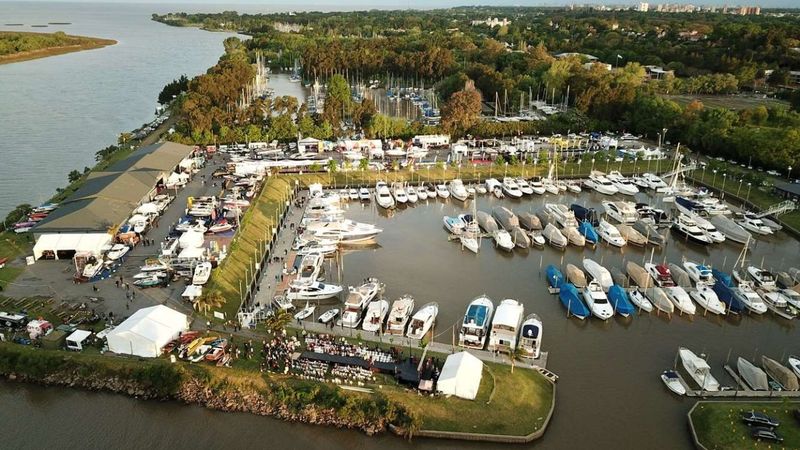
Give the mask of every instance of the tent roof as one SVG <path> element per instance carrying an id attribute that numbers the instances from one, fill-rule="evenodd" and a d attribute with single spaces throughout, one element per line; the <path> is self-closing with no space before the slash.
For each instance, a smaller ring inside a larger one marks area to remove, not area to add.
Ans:
<path id="1" fill-rule="evenodd" d="M 98 255 L 104 247 L 108 246 L 111 242 L 111 236 L 107 233 L 67 233 L 63 234 L 51 233 L 40 235 L 34 247 L 34 257 L 39 258 L 44 250 L 48 250 L 56 252 L 63 251 L 89 252 Z"/>
<path id="2" fill-rule="evenodd" d="M 517 327 L 522 317 L 523 309 L 520 303 L 513 304 L 501 302 L 501 303 L 496 310 L 492 325 L 503 325 L 511 327 Z"/>
<path id="3" fill-rule="evenodd" d="M 438 382 L 439 390 L 443 393 L 469 399 L 474 399 L 477 394 L 482 376 L 483 362 L 473 355 L 465 351 L 448 356 L 442 369 Z"/>
<path id="4" fill-rule="evenodd" d="M 78 342 L 78 343 L 82 342 L 92 334 L 92 332 L 85 330 L 76 330 L 66 338 L 69 341 L 74 342 Z"/>
<path id="5" fill-rule="evenodd" d="M 187 316 L 163 305 L 156 305 L 156 306 L 140 309 L 127 319 L 121 323 L 108 334 L 109 337 L 116 336 L 134 335 L 159 345 L 165 345 L 178 332 L 185 330 L 187 326 Z"/>

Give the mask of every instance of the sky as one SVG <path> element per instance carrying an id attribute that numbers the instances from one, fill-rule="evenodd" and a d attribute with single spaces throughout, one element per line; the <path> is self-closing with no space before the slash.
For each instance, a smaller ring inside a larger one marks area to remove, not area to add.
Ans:
<path id="1" fill-rule="evenodd" d="M 263 11 L 300 10 L 326 10 L 383 9 L 398 9 L 411 8 L 426 9 L 455 6 L 476 5 L 507 6 L 562 6 L 570 3 L 581 4 L 609 4 L 613 5 L 628 4 L 637 4 L 639 0 L 597 0 L 591 1 L 571 0 L 310 0 L 299 3 L 282 0 L 273 1 L 265 0 L 192 0 L 183 2 L 179 1 L 147 0 L 29 0 L 25 2 L 53 2 L 110 3 L 133 3 L 156 4 L 167 6 L 182 7 L 204 5 L 204 10 L 209 12 L 224 9 L 235 9 L 238 4 L 240 11 L 256 11 L 263 7 Z M 800 4 L 797 0 L 718 0 L 647 0 L 650 4 L 667 3 L 689 3 L 697 5 L 748 5 L 765 7 L 798 8 Z"/>

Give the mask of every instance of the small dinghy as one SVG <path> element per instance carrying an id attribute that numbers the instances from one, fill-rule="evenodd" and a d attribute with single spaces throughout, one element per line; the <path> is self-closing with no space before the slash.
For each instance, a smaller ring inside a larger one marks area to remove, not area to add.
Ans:
<path id="1" fill-rule="evenodd" d="M 316 306 L 317 305 L 311 305 L 310 306 L 308 302 L 306 302 L 306 306 L 301 310 L 294 315 L 295 320 L 303 320 L 310 316 L 315 312 Z"/>
<path id="2" fill-rule="evenodd" d="M 334 308 L 334 309 L 329 310 L 322 314 L 318 319 L 318 321 L 324 324 L 326 324 L 337 317 L 339 313 L 339 309 Z"/>
<path id="3" fill-rule="evenodd" d="M 680 379 L 678 375 L 675 371 L 671 370 L 667 370 L 661 374 L 661 378 L 666 387 L 671 391 L 677 395 L 682 396 L 686 394 L 686 390 Z"/>

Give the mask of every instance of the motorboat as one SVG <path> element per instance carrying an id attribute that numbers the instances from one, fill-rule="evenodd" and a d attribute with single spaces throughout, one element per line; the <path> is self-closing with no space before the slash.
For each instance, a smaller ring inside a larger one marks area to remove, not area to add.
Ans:
<path id="1" fill-rule="evenodd" d="M 644 236 L 648 244 L 659 246 L 663 246 L 666 242 L 666 238 L 661 234 L 660 234 L 655 226 L 643 220 L 637 220 L 632 226 L 632 228 L 643 236 Z"/>
<path id="2" fill-rule="evenodd" d="M 795 356 L 791 354 L 787 360 L 787 362 L 789 366 L 795 375 L 799 378 L 800 378 L 800 357 Z"/>
<path id="3" fill-rule="evenodd" d="M 747 230 L 754 233 L 761 235 L 769 235 L 773 234 L 773 230 L 769 227 L 765 225 L 763 221 L 753 213 L 744 213 L 735 220 L 738 224 Z"/>
<path id="4" fill-rule="evenodd" d="M 591 315 L 590 311 L 581 299 L 579 292 L 576 287 L 569 283 L 564 282 L 559 287 L 559 299 L 562 304 L 567 310 L 569 315 L 571 315 L 583 320 Z"/>
<path id="5" fill-rule="evenodd" d="M 546 188 L 540 177 L 535 177 L 530 180 L 529 185 L 533 193 L 537 195 L 542 195 L 546 192 Z"/>
<path id="6" fill-rule="evenodd" d="M 595 190 L 599 193 L 606 195 L 613 195 L 619 192 L 618 190 L 610 180 L 599 172 L 595 172 L 590 174 L 588 178 L 584 183 L 587 187 Z"/>
<path id="7" fill-rule="evenodd" d="M 523 358 L 531 358 L 535 359 L 539 358 L 541 351 L 541 345 L 543 337 L 543 331 L 542 322 L 537 314 L 533 313 L 526 316 L 521 326 L 519 338 L 518 347 Z"/>
<path id="8" fill-rule="evenodd" d="M 140 271 L 145 272 L 160 272 L 165 271 L 169 269 L 168 265 L 158 260 L 147 260 L 144 265 L 140 267 Z"/>
<path id="9" fill-rule="evenodd" d="M 376 201 L 378 205 L 385 209 L 393 209 L 396 205 L 395 200 L 385 182 L 377 182 L 375 189 L 375 195 Z"/>
<path id="10" fill-rule="evenodd" d="M 516 199 L 521 198 L 523 194 L 516 182 L 513 178 L 509 177 L 504 177 L 502 183 L 502 188 L 504 195 Z"/>
<path id="11" fill-rule="evenodd" d="M 300 286 L 296 285 L 290 285 L 286 295 L 290 300 L 307 300 L 311 301 L 328 299 L 336 296 L 342 292 L 342 287 L 338 285 L 316 282 L 309 285 Z"/>
<path id="12" fill-rule="evenodd" d="M 655 286 L 654 280 L 647 271 L 647 270 L 632 261 L 628 261 L 626 265 L 626 270 L 628 275 L 638 287 L 645 289 Z"/>
<path id="13" fill-rule="evenodd" d="M 712 286 L 715 282 L 712 270 L 710 267 L 690 261 L 686 261 L 682 264 L 688 275 L 695 284 L 698 285 Z"/>
<path id="14" fill-rule="evenodd" d="M 673 224 L 671 228 L 674 232 L 687 240 L 697 244 L 706 245 L 712 244 L 714 241 L 705 231 L 698 227 L 695 221 L 685 214 L 680 214 L 677 219 Z"/>
<path id="15" fill-rule="evenodd" d="M 663 289 L 659 287 L 654 287 L 650 288 L 644 289 L 644 294 L 657 309 L 668 314 L 672 314 L 675 308 L 674 304 Z"/>
<path id="16" fill-rule="evenodd" d="M 414 308 L 415 301 L 413 297 L 409 295 L 404 295 L 393 302 L 387 322 L 387 328 L 386 333 L 394 335 L 404 335 L 406 330 L 405 330 Z"/>
<path id="17" fill-rule="evenodd" d="M 304 245 L 302 248 L 298 249 L 296 254 L 299 256 L 305 256 L 311 254 L 319 254 L 324 256 L 329 255 L 335 253 L 338 249 L 338 244 L 321 244 L 317 245 Z"/>
<path id="18" fill-rule="evenodd" d="M 153 271 L 149 272 L 139 272 L 131 277 L 135 280 L 155 277 L 165 279 L 168 277 L 168 273 L 165 271 Z"/>
<path id="19" fill-rule="evenodd" d="M 551 264 L 546 267 L 545 272 L 548 284 L 551 289 L 556 289 L 562 284 L 567 282 L 564 276 L 558 268 L 554 265 Z"/>
<path id="20" fill-rule="evenodd" d="M 460 201 L 465 201 L 469 196 L 467 190 L 464 186 L 462 180 L 458 179 L 455 179 L 450 181 L 448 185 L 448 189 L 452 197 Z"/>
<path id="21" fill-rule="evenodd" d="M 294 318 L 299 321 L 307 318 L 313 315 L 316 309 L 316 305 L 310 305 L 307 301 L 305 307 L 303 308 L 294 315 Z"/>
<path id="22" fill-rule="evenodd" d="M 192 285 L 203 285 L 207 283 L 210 277 L 212 266 L 211 262 L 204 261 L 200 263 L 195 267 L 192 279 Z"/>
<path id="23" fill-rule="evenodd" d="M 518 336 L 520 331 L 524 313 L 524 306 L 516 300 L 512 299 L 505 299 L 501 301 L 496 310 L 492 322 L 487 348 L 488 351 L 497 351 L 511 353 L 516 349 Z"/>
<path id="24" fill-rule="evenodd" d="M 617 189 L 620 194 L 628 195 L 632 196 L 638 193 L 640 191 L 637 187 L 632 181 L 625 177 L 618 171 L 611 171 L 607 177 Z"/>
<path id="25" fill-rule="evenodd" d="M 628 291 L 629 297 L 632 303 L 637 307 L 649 313 L 654 309 L 653 304 L 647 298 L 642 291 L 637 288 L 633 288 Z"/>
<path id="26" fill-rule="evenodd" d="M 498 206 L 492 209 L 492 216 L 503 229 L 509 230 L 520 225 L 519 220 L 515 214 L 509 209 L 502 206 Z"/>
<path id="27" fill-rule="evenodd" d="M 583 267 L 593 280 L 598 282 L 605 292 L 615 283 L 609 271 L 603 266 L 591 259 L 585 258 L 582 262 Z"/>
<path id="28" fill-rule="evenodd" d="M 409 185 L 404 188 L 405 189 L 408 202 L 414 204 L 418 201 L 418 196 L 416 191 L 413 186 Z"/>
<path id="29" fill-rule="evenodd" d="M 767 374 L 761 369 L 742 357 L 737 358 L 737 368 L 740 376 L 753 391 L 765 391 L 769 390 L 769 384 Z"/>
<path id="30" fill-rule="evenodd" d="M 459 345 L 464 347 L 483 350 L 494 310 L 494 306 L 492 300 L 486 296 L 479 296 L 470 302 L 463 320 L 462 325 L 459 331 Z"/>
<path id="31" fill-rule="evenodd" d="M 402 183 L 397 182 L 393 184 L 392 191 L 392 195 L 395 201 L 398 205 L 406 204 L 408 201 L 408 197 Z"/>
<path id="32" fill-rule="evenodd" d="M 463 248 L 465 248 L 476 254 L 479 252 L 480 242 L 476 236 L 472 233 L 462 233 L 458 238 Z"/>
<path id="33" fill-rule="evenodd" d="M 297 277 L 292 282 L 293 285 L 300 286 L 309 285 L 316 282 L 319 276 L 324 258 L 323 254 L 315 253 L 309 253 L 311 254 L 304 255 L 301 260 L 297 270 Z"/>
<path id="34" fill-rule="evenodd" d="M 490 214 L 483 211 L 476 211 L 476 219 L 479 226 L 484 232 L 489 233 L 493 233 L 499 229 L 499 225 L 495 220 Z"/>
<path id="35" fill-rule="evenodd" d="M 792 320 L 797 317 L 797 310 L 794 306 L 789 304 L 788 300 L 781 292 L 773 290 L 756 289 L 757 294 L 761 297 L 762 301 L 766 304 L 767 308 L 772 311 L 778 316 L 788 320 Z"/>
<path id="36" fill-rule="evenodd" d="M 567 264 L 566 269 L 566 275 L 569 282 L 573 284 L 577 288 L 583 288 L 587 286 L 587 282 L 586 277 L 584 273 L 581 269 L 576 266 L 572 264 Z"/>
<path id="37" fill-rule="evenodd" d="M 716 215 L 710 217 L 708 220 L 729 240 L 739 243 L 746 244 L 752 239 L 752 234 L 743 227 L 730 218 L 723 215 Z"/>
<path id="38" fill-rule="evenodd" d="M 330 222 L 315 222 L 306 225 L 306 231 L 322 239 L 327 239 L 334 240 L 343 244 L 353 244 L 372 240 L 379 234 L 384 231 L 380 228 L 376 227 L 375 225 L 358 222 L 348 219 L 343 219 Z"/>
<path id="39" fill-rule="evenodd" d="M 287 311 L 293 309 L 294 305 L 292 301 L 283 295 L 277 295 L 273 297 L 273 303 L 281 310 Z"/>
<path id="40" fill-rule="evenodd" d="M 81 276 L 87 279 L 91 279 L 97 276 L 103 270 L 104 266 L 104 261 L 100 258 L 90 257 L 86 262 L 81 272 Z"/>
<path id="41" fill-rule="evenodd" d="M 125 254 L 127 254 L 130 249 L 131 248 L 124 244 L 114 244 L 111 248 L 106 254 L 106 256 L 109 260 L 113 261 L 121 259 Z"/>
<path id="42" fill-rule="evenodd" d="M 554 224 L 548 223 L 542 232 L 542 235 L 547 241 L 550 245 L 558 249 L 563 249 L 568 245 L 568 240 Z"/>
<path id="43" fill-rule="evenodd" d="M 502 183 L 494 178 L 489 178 L 485 180 L 484 184 L 486 188 L 487 192 L 492 193 L 500 192 L 502 196 Z"/>
<path id="44" fill-rule="evenodd" d="M 515 243 L 508 231 L 498 229 L 491 233 L 497 247 L 507 251 L 513 250 L 516 244 Z M 524 231 L 523 234 L 524 237 Z"/>
<path id="45" fill-rule="evenodd" d="M 608 300 L 608 298 L 599 283 L 595 281 L 591 281 L 582 291 L 584 300 L 594 316 L 598 317 L 602 320 L 606 320 L 613 316 L 614 310 Z"/>
<path id="46" fill-rule="evenodd" d="M 163 285 L 166 281 L 164 278 L 156 276 L 152 276 L 148 278 L 143 278 L 134 280 L 133 284 L 138 287 L 143 288 L 154 287 Z"/>
<path id="47" fill-rule="evenodd" d="M 762 354 L 761 360 L 763 369 L 770 378 L 779 384 L 782 390 L 793 391 L 800 390 L 800 387 L 797 376 L 787 367 L 781 364 L 777 361 Z"/>
<path id="48" fill-rule="evenodd" d="M 365 187 L 361 187 L 358 193 L 360 201 L 369 201 L 370 199 L 370 194 L 369 189 Z"/>
<path id="49" fill-rule="evenodd" d="M 467 225 L 461 217 L 443 216 L 443 222 L 444 226 L 451 234 L 458 235 L 462 234 L 466 229 Z"/>
<path id="50" fill-rule="evenodd" d="M 615 226 L 608 222 L 604 219 L 601 219 L 597 230 L 599 237 L 606 241 L 611 245 L 618 247 L 622 247 L 626 245 L 627 241 L 623 238 L 619 231 Z"/>
<path id="51" fill-rule="evenodd" d="M 234 227 L 234 225 L 224 218 L 211 225 L 208 229 L 208 233 L 214 234 L 223 233 L 232 230 Z"/>
<path id="52" fill-rule="evenodd" d="M 669 215 L 663 209 L 655 208 L 645 203 L 636 203 L 636 210 L 641 221 L 648 223 L 655 226 L 659 226 L 666 225 L 671 223 Z"/>
<path id="53" fill-rule="evenodd" d="M 450 193 L 445 184 L 437 184 L 436 187 L 436 192 L 439 198 L 446 199 L 450 197 Z"/>
<path id="54" fill-rule="evenodd" d="M 799 293 L 793 289 L 787 289 L 783 289 L 779 291 L 784 297 L 788 304 L 796 309 L 800 310 L 800 293 Z"/>
<path id="55" fill-rule="evenodd" d="M 686 394 L 686 389 L 680 380 L 679 376 L 675 371 L 671 370 L 667 370 L 662 373 L 661 376 L 662 381 L 669 390 L 678 395 L 682 396 Z"/>
<path id="56" fill-rule="evenodd" d="M 578 194 L 582 192 L 582 190 L 580 184 L 576 182 L 571 181 L 566 183 L 566 186 L 569 192 L 576 194 Z"/>
<path id="57" fill-rule="evenodd" d="M 414 189 L 417 196 L 419 200 L 427 200 L 428 198 L 428 194 L 427 190 L 424 186 L 424 185 L 420 184 L 419 186 Z"/>
<path id="58" fill-rule="evenodd" d="M 428 198 L 432 200 L 437 198 L 438 194 L 437 185 L 436 185 L 431 182 L 427 182 L 423 184 L 427 192 Z M 447 194 L 448 194 L 449 197 L 449 191 Z"/>
<path id="59" fill-rule="evenodd" d="M 571 204 L 570 209 L 573 213 L 576 219 L 580 222 L 587 221 L 595 227 L 599 225 L 599 221 L 598 216 L 594 208 L 589 208 L 576 204 Z"/>
<path id="60" fill-rule="evenodd" d="M 620 224 L 616 226 L 621 236 L 625 239 L 627 243 L 641 247 L 645 246 L 648 242 L 648 239 L 629 225 L 625 224 Z"/>
<path id="61" fill-rule="evenodd" d="M 745 305 L 741 301 L 737 295 L 735 295 L 734 288 L 729 278 L 727 279 L 718 276 L 722 274 L 714 270 L 714 277 L 715 281 L 712 288 L 717 297 L 727 306 L 729 312 L 738 314 L 746 309 Z"/>
<path id="62" fill-rule="evenodd" d="M 696 312 L 696 307 L 691 298 L 684 288 L 679 286 L 671 286 L 667 287 L 663 287 L 663 289 L 669 299 L 680 312 L 689 315 L 694 315 Z"/>
<path id="63" fill-rule="evenodd" d="M 717 243 L 724 242 L 726 239 L 725 235 L 716 229 L 716 227 L 708 220 L 693 213 L 688 214 L 688 216 L 693 219 L 699 228 L 705 232 L 711 238 L 713 242 Z"/>
<path id="64" fill-rule="evenodd" d="M 338 316 L 340 311 L 337 307 L 332 309 L 328 310 L 322 314 L 320 316 L 317 320 L 322 323 L 324 324 L 328 324 Z"/>
<path id="65" fill-rule="evenodd" d="M 747 275 L 752 279 L 754 284 L 756 288 L 773 289 L 777 288 L 775 278 L 772 273 L 766 270 L 753 266 L 748 266 L 746 270 Z"/>
<path id="66" fill-rule="evenodd" d="M 586 221 L 581 221 L 578 227 L 578 230 L 585 239 L 586 243 L 591 245 L 595 245 L 600 239 L 598 234 L 590 222 Z"/>
<path id="67" fill-rule="evenodd" d="M 359 196 L 358 191 L 356 188 L 350 188 L 348 192 L 348 196 L 350 200 L 355 200 L 353 201 L 359 200 Z"/>
<path id="68" fill-rule="evenodd" d="M 434 302 L 430 302 L 421 307 L 412 317 L 408 327 L 407 337 L 412 339 L 421 340 L 425 337 L 434 325 L 438 312 L 438 303 Z"/>
<path id="69" fill-rule="evenodd" d="M 356 328 L 360 323 L 365 307 L 383 290 L 383 286 L 376 278 L 370 278 L 364 283 L 357 287 L 350 286 L 348 295 L 344 303 L 344 309 L 341 322 L 343 327 Z"/>
<path id="70" fill-rule="evenodd" d="M 539 248 L 543 248 L 547 241 L 542 235 L 541 231 L 531 231 L 527 233 L 530 240 L 530 245 Z"/>
<path id="71" fill-rule="evenodd" d="M 767 306 L 762 299 L 754 289 L 749 281 L 746 281 L 741 283 L 733 289 L 734 296 L 750 311 L 757 314 L 763 314 L 768 310 Z"/>
<path id="72" fill-rule="evenodd" d="M 571 227 L 578 228 L 578 221 L 576 220 L 574 212 L 565 205 L 553 203 L 546 203 L 543 210 L 548 214 L 562 227 Z"/>
<path id="73" fill-rule="evenodd" d="M 638 214 L 635 208 L 635 204 L 630 202 L 612 201 L 603 201 L 602 204 L 605 214 L 620 223 L 625 224 L 633 224 L 639 219 Z"/>
<path id="74" fill-rule="evenodd" d="M 699 283 L 695 289 L 689 291 L 689 295 L 693 300 L 707 311 L 719 315 L 724 315 L 726 312 L 726 305 L 719 298 L 713 289 L 709 286 L 705 284 Z"/>
<path id="75" fill-rule="evenodd" d="M 533 195 L 533 190 L 526 180 L 523 178 L 517 178 L 516 181 L 520 191 L 525 195 Z"/>
<path id="76" fill-rule="evenodd" d="M 687 348 L 681 347 L 678 353 L 683 366 L 688 374 L 697 384 L 704 391 L 710 391 L 714 392 L 720 390 L 720 384 L 711 373 L 711 368 L 705 360 L 699 357 Z"/>
<path id="77" fill-rule="evenodd" d="M 537 215 L 530 212 L 521 212 L 517 214 L 519 225 L 524 229 L 529 231 L 540 230 L 543 228 L 541 222 L 541 221 Z"/>
<path id="78" fill-rule="evenodd" d="M 576 227 L 568 226 L 561 229 L 563 235 L 567 238 L 569 244 L 579 247 L 584 247 L 586 244 L 586 239 L 580 232 Z"/>
<path id="79" fill-rule="evenodd" d="M 615 313 L 622 315 L 624 318 L 634 314 L 635 310 L 629 299 L 625 289 L 618 285 L 614 284 L 608 290 L 608 299 Z"/>
<path id="80" fill-rule="evenodd" d="M 473 188 L 477 194 L 485 194 L 488 192 L 485 186 L 480 184 L 476 184 Z"/>
<path id="81" fill-rule="evenodd" d="M 648 188 L 658 192 L 667 189 L 669 186 L 661 178 L 654 174 L 650 173 L 644 173 L 641 177 L 646 184 Z"/>
<path id="82" fill-rule="evenodd" d="M 669 287 L 676 286 L 672 278 L 670 268 L 665 264 L 645 263 L 644 268 L 654 280 L 657 287 Z"/>
<path id="83" fill-rule="evenodd" d="M 377 333 L 381 331 L 383 326 L 383 323 L 389 310 L 389 303 L 385 300 L 374 300 L 368 304 L 362 325 L 362 330 L 369 332 Z"/>
<path id="84" fill-rule="evenodd" d="M 773 232 L 774 233 L 782 230 L 783 226 L 779 223 L 766 217 L 762 217 L 761 220 L 764 225 L 770 228 Z"/>

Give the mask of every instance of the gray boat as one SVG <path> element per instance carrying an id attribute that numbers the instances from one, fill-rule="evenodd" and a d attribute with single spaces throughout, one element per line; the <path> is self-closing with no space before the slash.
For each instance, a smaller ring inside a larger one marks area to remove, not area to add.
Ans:
<path id="1" fill-rule="evenodd" d="M 672 314 L 674 311 L 674 304 L 669 298 L 662 288 L 658 287 L 652 287 L 644 290 L 645 297 L 659 310 L 668 314 Z"/>
<path id="2" fill-rule="evenodd" d="M 646 238 L 649 244 L 658 246 L 662 246 L 666 243 L 666 239 L 662 234 L 658 232 L 657 228 L 652 224 L 642 220 L 637 220 L 632 226 L 633 229 L 638 232 Z"/>
<path id="3" fill-rule="evenodd" d="M 499 206 L 492 209 L 492 216 L 497 222 L 501 226 L 508 231 L 515 227 L 519 227 L 519 220 L 515 214 L 510 210 L 505 207 Z"/>
<path id="4" fill-rule="evenodd" d="M 568 240 L 554 224 L 548 223 L 543 230 L 542 234 L 549 244 L 556 248 L 560 249 L 564 249 L 568 244 Z"/>
<path id="5" fill-rule="evenodd" d="M 522 212 L 517 215 L 520 226 L 524 229 L 529 231 L 542 230 L 542 225 L 541 221 L 538 216 L 530 212 Z"/>
<path id="6" fill-rule="evenodd" d="M 528 235 L 523 229 L 517 226 L 508 230 L 511 236 L 513 241 L 518 248 L 529 248 L 531 245 L 531 241 Z"/>
<path id="7" fill-rule="evenodd" d="M 765 372 L 742 357 L 737 358 L 737 368 L 740 376 L 752 390 L 759 391 L 764 391 L 769 390 L 769 385 L 767 376 Z"/>
<path id="8" fill-rule="evenodd" d="M 788 270 L 789 275 L 791 276 L 795 284 L 796 283 L 800 283 L 800 269 L 799 269 L 795 267 L 790 267 Z"/>
<path id="9" fill-rule="evenodd" d="M 776 281 L 779 287 L 786 288 L 791 288 L 796 284 L 790 275 L 786 272 L 780 272 L 775 273 Z"/>
<path id="10" fill-rule="evenodd" d="M 780 384 L 783 390 L 795 391 L 800 390 L 800 386 L 798 383 L 798 379 L 791 370 L 773 359 L 762 355 L 762 366 L 767 375 L 775 381 Z"/>
<path id="11" fill-rule="evenodd" d="M 691 288 L 692 286 L 691 280 L 687 272 L 683 268 L 676 264 L 670 262 L 669 266 L 671 277 L 675 283 L 678 287 L 687 288 Z"/>
<path id="12" fill-rule="evenodd" d="M 631 226 L 626 224 L 617 224 L 616 227 L 620 233 L 621 236 L 626 240 L 628 244 L 639 246 L 643 246 L 648 243 L 648 239 L 641 233 L 636 230 Z"/>
<path id="13" fill-rule="evenodd" d="M 576 266 L 572 264 L 567 264 L 566 269 L 566 274 L 569 281 L 577 288 L 583 288 L 587 286 L 587 282 L 586 277 L 584 273 L 581 269 Z"/>
<path id="14" fill-rule="evenodd" d="M 752 237 L 751 233 L 738 224 L 733 220 L 723 215 L 716 215 L 710 217 L 708 220 L 728 239 L 740 243 L 746 243 L 753 238 Z"/>
<path id="15" fill-rule="evenodd" d="M 782 230 L 783 226 L 777 222 L 768 218 L 762 216 L 761 220 L 763 224 L 771 229 L 775 232 Z"/>
<path id="16" fill-rule="evenodd" d="M 476 217 L 479 227 L 488 233 L 492 233 L 498 230 L 499 228 L 497 223 L 491 215 L 483 211 L 477 211 Z"/>
<path id="17" fill-rule="evenodd" d="M 622 287 L 627 288 L 629 283 L 628 282 L 628 278 L 619 268 L 615 267 L 611 267 L 610 270 L 614 283 Z"/>
<path id="18" fill-rule="evenodd" d="M 654 285 L 654 280 L 646 270 L 642 267 L 634 262 L 629 261 L 626 266 L 626 270 L 628 275 L 634 282 L 638 286 L 643 289 L 652 288 Z"/>

